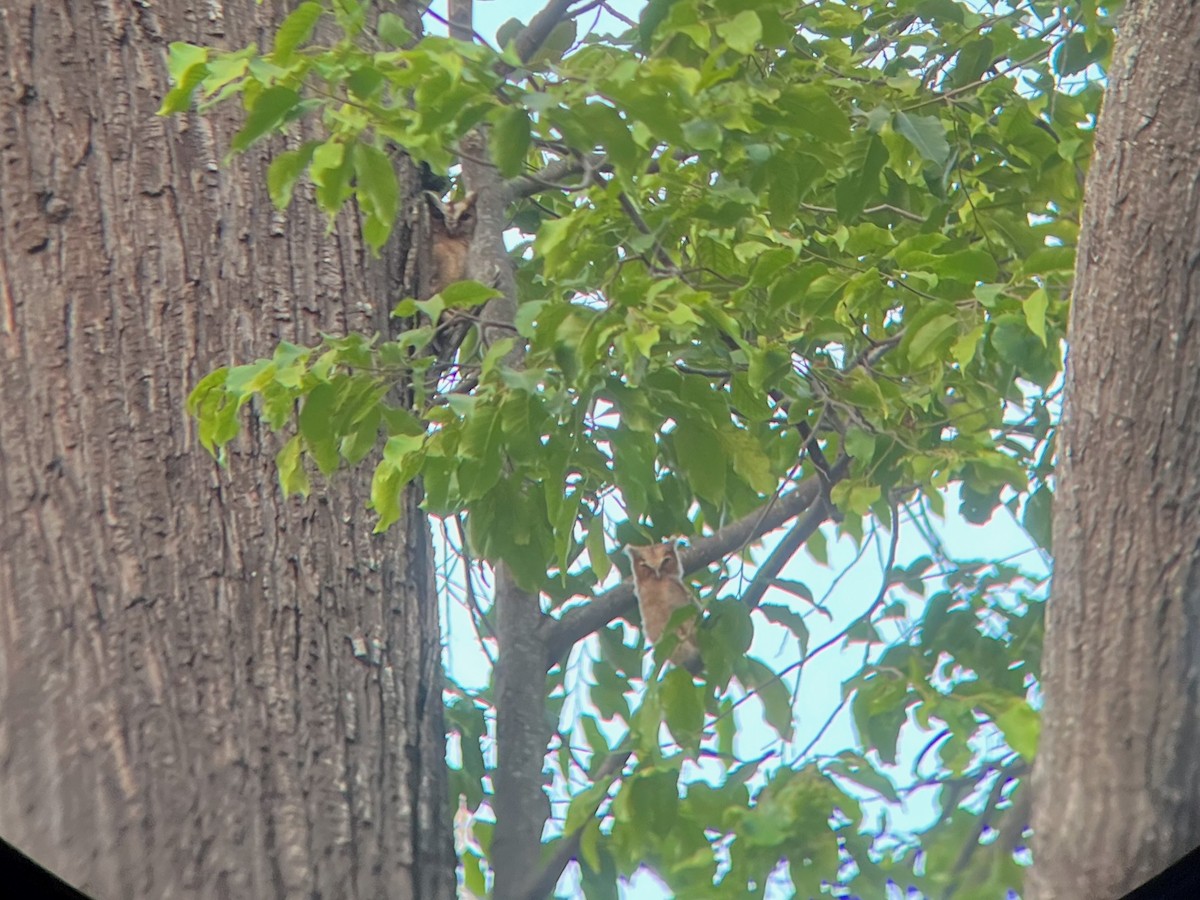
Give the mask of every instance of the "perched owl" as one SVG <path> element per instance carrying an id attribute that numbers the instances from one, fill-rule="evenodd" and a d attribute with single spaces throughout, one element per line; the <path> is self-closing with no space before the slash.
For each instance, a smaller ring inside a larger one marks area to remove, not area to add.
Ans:
<path id="1" fill-rule="evenodd" d="M 477 197 L 474 191 L 469 192 L 462 199 L 446 202 L 430 191 L 425 191 L 424 198 L 429 210 L 429 262 L 431 270 L 420 292 L 423 300 L 441 291 L 453 282 L 465 280 L 471 247 L 476 225 L 475 206 Z"/>
<path id="2" fill-rule="evenodd" d="M 651 645 L 658 643 L 671 616 L 677 609 L 694 603 L 694 598 L 683 582 L 677 542 L 673 540 L 663 543 L 644 546 L 626 546 L 625 551 L 632 563 L 634 588 L 639 604 L 645 637 Z M 669 659 L 695 675 L 703 666 L 694 637 L 696 624 L 694 618 L 680 626 L 680 640 Z"/>

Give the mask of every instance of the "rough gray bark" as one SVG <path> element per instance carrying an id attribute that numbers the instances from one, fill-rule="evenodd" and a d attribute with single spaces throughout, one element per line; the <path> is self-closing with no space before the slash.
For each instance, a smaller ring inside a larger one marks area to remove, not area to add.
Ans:
<path id="1" fill-rule="evenodd" d="M 307 503 L 281 497 L 272 462 L 278 439 L 254 429 L 231 447 L 231 467 L 222 472 L 199 446 L 183 407 L 187 391 L 212 367 L 269 353 L 279 338 L 310 342 L 318 333 L 381 328 L 402 266 L 397 248 L 371 261 L 348 215 L 331 236 L 315 206 L 301 195 L 286 216 L 274 212 L 264 190 L 266 149 L 219 169 L 231 135 L 228 121 L 153 116 L 164 94 L 166 42 L 180 40 L 234 47 L 265 39 L 285 4 L 223 3 L 8 0 L 0 11 L 0 433 L 0 835 L 99 900 L 160 897 L 450 898 L 455 888 L 445 782 L 439 647 L 429 534 L 412 494 L 405 519 L 384 536 L 373 536 L 365 506 L 370 472 L 343 474 Z"/>
<path id="2" fill-rule="evenodd" d="M 1054 538 L 1056 569 L 1046 637 L 1044 730 L 1035 775 L 1035 863 L 1029 881 L 1030 898 L 1114 897 L 1122 895 L 1200 843 L 1200 372 L 1200 72 L 1200 7 L 1195 0 L 1141 0 L 1124 18 L 1089 178 L 1072 322 L 1066 405 L 1060 439 Z"/>

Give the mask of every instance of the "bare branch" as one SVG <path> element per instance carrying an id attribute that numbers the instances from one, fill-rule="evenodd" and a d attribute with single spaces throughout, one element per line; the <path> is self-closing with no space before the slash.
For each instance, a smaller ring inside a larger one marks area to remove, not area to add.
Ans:
<path id="1" fill-rule="evenodd" d="M 617 10 L 609 3 L 606 2 L 601 4 L 606 12 L 625 24 L 629 27 L 634 28 L 639 24 L 634 20 L 624 15 Z"/>
<path id="2" fill-rule="evenodd" d="M 880 212 L 889 212 L 919 223 L 924 223 L 927 217 L 887 203 L 877 205 L 861 210 L 865 214 L 872 214 Z M 805 203 L 800 206 L 806 211 L 826 214 L 837 215 L 837 210 L 831 207 L 825 207 Z"/>
<path id="3" fill-rule="evenodd" d="M 853 629 L 862 623 L 869 623 L 872 616 L 884 603 L 888 589 L 891 585 L 890 574 L 895 564 L 900 528 L 897 506 L 892 504 L 892 526 L 888 554 L 883 569 L 882 582 L 878 593 L 868 608 L 837 633 L 812 650 L 798 663 L 789 667 L 779 674 L 783 676 L 789 671 L 797 667 L 802 668 L 807 662 L 847 637 Z"/>
<path id="4" fill-rule="evenodd" d="M 546 190 L 576 191 L 588 187 L 592 180 L 591 172 L 599 170 L 604 165 L 605 157 L 599 154 L 588 154 L 578 157 L 563 158 L 550 163 L 538 171 L 513 179 L 506 186 L 506 198 L 508 202 L 528 197 Z M 561 183 L 564 179 L 580 174 L 584 175 L 578 185 L 566 185 Z"/>

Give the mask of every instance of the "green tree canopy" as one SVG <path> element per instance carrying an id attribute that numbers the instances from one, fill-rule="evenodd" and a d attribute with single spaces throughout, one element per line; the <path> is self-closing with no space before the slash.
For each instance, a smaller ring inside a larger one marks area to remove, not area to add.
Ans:
<path id="1" fill-rule="evenodd" d="M 428 298 L 354 298 L 395 308 L 393 333 L 330 335 L 316 348 L 281 343 L 270 357 L 212 372 L 189 399 L 205 446 L 217 453 L 238 434 L 244 404 L 287 439 L 277 457 L 284 492 L 308 494 L 312 466 L 329 477 L 342 465 L 374 465 L 373 511 L 381 531 L 397 520 L 401 488 L 419 479 L 430 514 L 462 524 L 464 556 L 506 566 L 548 612 L 546 694 L 557 711 L 568 693 L 584 715 L 560 720 L 544 774 L 555 795 L 571 799 L 550 849 L 576 848 L 587 896 L 614 896 L 616 879 L 647 863 L 681 896 L 741 896 L 776 873 L 807 897 L 839 883 L 860 896 L 883 896 L 888 878 L 938 896 L 955 887 L 989 897 L 1021 884 L 1020 823 L 999 842 L 989 829 L 1034 752 L 1041 620 L 1038 591 L 1010 564 L 925 557 L 902 567 L 894 556 L 901 507 L 919 505 L 941 515 L 948 486 L 957 486 L 965 519 L 981 523 L 1006 504 L 1040 543 L 1048 543 L 1049 477 L 1064 328 L 1083 184 L 1112 19 L 1093 2 L 652 0 L 621 34 L 589 33 L 576 16 L 596 4 L 552 3 L 534 29 L 512 20 L 490 46 L 413 33 L 398 16 L 355 0 L 300 3 L 265 50 L 172 45 L 169 113 L 237 98 L 246 114 L 232 153 L 280 135 L 265 178 L 279 208 L 312 195 L 336 227 L 357 227 L 376 248 L 412 224 L 410 187 L 395 176 L 400 154 L 453 181 L 478 145 L 500 175 L 515 282 L 515 315 L 506 318 L 486 273 Z M 805 620 L 813 596 L 778 573 L 799 546 L 823 563 L 829 515 L 853 539 L 890 532 L 878 599 L 838 638 L 868 646 L 863 668 L 844 686 L 862 746 L 830 758 L 795 752 L 796 676 L 813 653 Z M 629 607 L 613 590 L 624 562 L 615 549 L 672 535 L 697 537 L 689 556 L 707 609 L 699 634 L 707 670 L 698 682 L 676 668 L 644 681 L 641 646 L 613 616 Z M 863 797 L 901 798 L 889 774 L 901 728 L 911 718 L 930 738 L 920 784 L 940 784 L 941 817 L 919 836 L 863 813 Z M 448 701 L 459 762 L 453 789 L 474 809 L 487 798 L 489 693 L 459 690 Z M 784 673 L 747 653 L 753 629 L 772 626 L 792 634 L 799 660 Z M 737 729 L 748 696 L 778 735 L 775 753 L 740 758 Z M 758 537 L 804 511 L 775 554 L 745 569 Z M 490 830 L 478 822 L 482 849 L 464 851 L 465 883 L 482 893 Z M 769 584 L 790 592 L 794 602 L 760 602 Z M 888 639 L 875 626 L 885 618 L 908 623 Z"/>

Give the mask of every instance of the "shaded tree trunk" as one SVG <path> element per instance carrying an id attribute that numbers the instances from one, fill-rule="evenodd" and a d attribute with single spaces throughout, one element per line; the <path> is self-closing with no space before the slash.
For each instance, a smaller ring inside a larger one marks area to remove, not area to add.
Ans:
<path id="1" fill-rule="evenodd" d="M 1200 3 L 1171 0 L 1141 0 L 1126 15 L 1112 68 L 1088 188 L 1072 318 L 1066 405 L 1060 439 L 1054 538 L 1056 568 L 1046 636 L 1044 729 L 1035 778 L 1035 863 L 1028 885 L 1034 898 L 1113 897 L 1122 895 L 1200 843 L 1200 356 L 1200 58 Z"/>
<path id="2" fill-rule="evenodd" d="M 160 897 L 450 898 L 455 876 L 446 799 L 439 645 L 430 536 L 412 494 L 405 519 L 385 536 L 373 536 L 366 501 L 370 471 L 342 475 L 307 504 L 281 497 L 272 459 L 281 441 L 256 429 L 231 446 L 229 470 L 220 470 L 200 447 L 183 407 L 187 391 L 212 367 L 269 353 L 279 338 L 311 342 L 319 331 L 382 330 L 402 271 L 398 247 L 371 261 L 350 216 L 330 236 L 316 207 L 301 196 L 286 216 L 274 212 L 264 191 L 266 150 L 219 169 L 232 132 L 226 119 L 154 116 L 165 91 L 166 43 L 177 39 L 233 47 L 264 40 L 282 12 L 247 1 L 204 4 L 13 0 L 0 13 L 0 462 L 0 835 L 99 900 Z"/>

